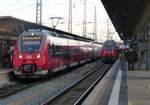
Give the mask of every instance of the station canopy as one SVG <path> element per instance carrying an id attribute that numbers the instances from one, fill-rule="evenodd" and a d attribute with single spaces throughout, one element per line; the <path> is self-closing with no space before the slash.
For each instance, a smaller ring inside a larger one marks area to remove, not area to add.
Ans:
<path id="1" fill-rule="evenodd" d="M 109 16 L 115 27 L 117 32 L 118 32 L 121 39 L 128 39 L 132 38 L 132 35 L 137 35 L 135 34 L 139 33 L 145 29 L 146 25 L 148 22 L 150 18 L 150 0 L 101 0 Z"/>

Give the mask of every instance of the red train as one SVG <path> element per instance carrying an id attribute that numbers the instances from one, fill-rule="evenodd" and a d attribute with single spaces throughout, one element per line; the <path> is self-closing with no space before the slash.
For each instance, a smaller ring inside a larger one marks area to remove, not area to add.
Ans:
<path id="1" fill-rule="evenodd" d="M 23 32 L 19 37 L 16 43 L 14 51 L 13 62 L 13 67 L 14 73 L 16 76 L 23 77 L 35 77 L 44 76 L 48 75 L 52 71 L 58 71 L 72 66 L 86 62 L 100 57 L 101 45 L 97 43 L 95 43 L 91 40 L 86 38 L 84 38 L 64 32 L 64 33 L 61 32 L 51 31 L 40 29 L 31 29 Z"/>
<path id="2" fill-rule="evenodd" d="M 108 63 L 112 63 L 116 61 L 114 60 L 117 60 L 119 55 L 119 51 L 117 45 L 115 44 L 117 43 L 112 40 L 106 40 L 108 41 L 104 42 L 101 52 L 101 56 L 103 60 L 103 62 Z"/>

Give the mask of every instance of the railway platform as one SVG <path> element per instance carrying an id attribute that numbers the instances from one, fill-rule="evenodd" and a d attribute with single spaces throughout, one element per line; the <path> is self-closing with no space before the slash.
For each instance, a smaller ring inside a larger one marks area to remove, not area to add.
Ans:
<path id="1" fill-rule="evenodd" d="M 83 103 L 83 105 L 150 105 L 150 71 L 138 70 L 132 71 L 128 71 L 128 64 L 125 60 L 122 64 L 123 64 L 122 66 L 119 60 L 113 65 L 113 66 L 110 70 L 100 82 L 86 99 Z"/>

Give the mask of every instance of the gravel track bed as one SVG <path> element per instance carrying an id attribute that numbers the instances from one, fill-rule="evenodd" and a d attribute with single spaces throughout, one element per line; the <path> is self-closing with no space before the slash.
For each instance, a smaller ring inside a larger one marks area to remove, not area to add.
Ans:
<path id="1" fill-rule="evenodd" d="M 0 105 L 39 105 L 43 102 L 49 98 L 53 96 L 59 92 L 63 89 L 64 89 L 80 78 L 87 73 L 95 66 L 103 62 L 100 61 L 102 60 L 98 60 L 92 63 L 87 64 L 82 67 L 78 68 L 75 70 L 68 73 L 64 74 L 59 77 L 50 79 L 50 80 L 34 86 L 30 88 L 24 90 L 8 97 L 4 99 L 0 99 Z"/>

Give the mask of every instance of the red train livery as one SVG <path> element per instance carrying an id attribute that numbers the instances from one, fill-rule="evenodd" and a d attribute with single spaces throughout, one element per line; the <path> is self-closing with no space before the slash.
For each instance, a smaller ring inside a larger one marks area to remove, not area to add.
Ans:
<path id="1" fill-rule="evenodd" d="M 102 45 L 101 56 L 103 60 L 103 62 L 107 63 L 111 63 L 115 62 L 116 59 L 117 61 L 119 54 L 119 52 L 117 47 L 116 42 L 115 42 L 112 40 L 106 40 L 108 41 L 104 42 L 103 47 Z"/>
<path id="2" fill-rule="evenodd" d="M 14 51 L 13 62 L 13 70 L 15 75 L 21 77 L 35 77 L 44 76 L 48 75 L 51 71 L 56 71 L 60 70 L 79 64 L 89 61 L 93 59 L 99 58 L 100 56 L 101 45 L 85 38 L 75 36 L 75 37 L 65 33 L 57 33 L 57 32 L 40 29 L 31 29 L 23 32 L 19 37 L 16 43 Z"/>

